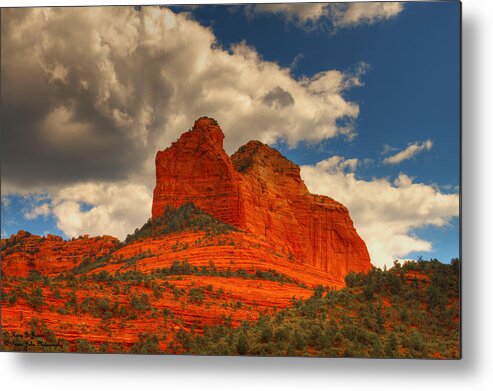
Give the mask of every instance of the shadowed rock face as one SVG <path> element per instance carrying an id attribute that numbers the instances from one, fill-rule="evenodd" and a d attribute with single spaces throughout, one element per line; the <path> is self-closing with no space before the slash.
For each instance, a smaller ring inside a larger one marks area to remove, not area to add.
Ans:
<path id="1" fill-rule="evenodd" d="M 340 203 L 328 197 L 310 194 L 300 176 L 300 168 L 277 151 L 258 141 L 252 141 L 241 147 L 230 158 L 223 149 L 224 135 L 215 120 L 203 117 L 196 121 L 191 131 L 185 133 L 166 150 L 158 152 L 156 159 L 156 184 L 152 212 L 153 218 L 163 215 L 166 205 L 179 206 L 190 201 L 217 218 L 238 228 L 264 237 L 282 251 L 292 254 L 293 260 L 316 267 L 331 274 L 335 279 L 342 280 L 349 271 L 361 272 L 366 271 L 371 267 L 369 255 L 365 244 L 355 230 L 347 208 Z"/>

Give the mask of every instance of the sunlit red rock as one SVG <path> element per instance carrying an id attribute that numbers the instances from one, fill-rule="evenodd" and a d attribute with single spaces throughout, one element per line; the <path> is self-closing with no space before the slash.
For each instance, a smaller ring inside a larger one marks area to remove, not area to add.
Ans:
<path id="1" fill-rule="evenodd" d="M 328 197 L 310 194 L 300 176 L 300 168 L 270 147 L 257 141 L 252 141 L 243 146 L 230 158 L 223 149 L 224 135 L 215 120 L 203 117 L 197 120 L 191 130 L 183 135 L 166 150 L 158 152 L 156 159 L 156 183 L 152 213 L 153 218 L 163 215 L 166 205 L 179 206 L 190 201 L 213 216 L 238 228 L 264 237 L 293 259 L 328 272 L 332 277 L 342 281 L 349 271 L 361 272 L 366 271 L 371 267 L 369 255 L 365 244 L 355 230 L 347 208 L 340 203 Z"/>
<path id="2" fill-rule="evenodd" d="M 213 216 L 225 222 L 241 227 L 245 225 L 241 193 L 241 179 L 223 148 L 223 142 L 224 136 L 220 128 L 213 120 L 202 118 L 197 120 L 191 130 L 181 135 L 180 139 L 169 148 L 163 151 L 158 152 L 156 158 L 156 186 L 154 190 L 152 213 L 153 218 L 163 215 L 166 205 L 180 206 L 185 203 L 192 201 L 200 208 L 208 212 L 213 211 Z"/>

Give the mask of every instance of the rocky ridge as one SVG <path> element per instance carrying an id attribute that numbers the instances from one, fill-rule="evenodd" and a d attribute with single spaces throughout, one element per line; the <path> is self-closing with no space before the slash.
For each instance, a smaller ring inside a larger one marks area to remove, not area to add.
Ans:
<path id="1" fill-rule="evenodd" d="M 162 215 L 167 205 L 179 206 L 191 202 L 218 219 L 248 232 L 264 237 L 296 261 L 321 269 L 342 282 L 349 271 L 364 272 L 371 268 L 369 255 L 365 244 L 355 230 L 347 208 L 340 203 L 328 197 L 310 194 L 300 175 L 300 168 L 270 147 L 258 141 L 252 141 L 241 147 L 230 158 L 223 149 L 224 134 L 215 120 L 203 116 L 197 120 L 191 130 L 185 133 L 166 150 L 158 152 L 156 158 L 156 182 L 152 211 L 153 218 Z"/>

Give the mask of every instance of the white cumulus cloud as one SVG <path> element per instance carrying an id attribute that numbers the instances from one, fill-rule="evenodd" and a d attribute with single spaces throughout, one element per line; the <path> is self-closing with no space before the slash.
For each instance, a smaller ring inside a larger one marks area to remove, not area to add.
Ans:
<path id="1" fill-rule="evenodd" d="M 386 164 L 397 164 L 403 161 L 411 158 L 422 151 L 429 150 L 432 148 L 433 144 L 432 140 L 427 140 L 423 142 L 417 142 L 409 144 L 405 149 L 399 152 L 384 159 L 383 162 Z M 384 152 L 389 150 L 389 146 L 384 146 Z"/>
<path id="2" fill-rule="evenodd" d="M 335 29 L 351 27 L 363 24 L 371 24 L 395 17 L 404 10 L 404 3 L 400 2 L 356 2 L 354 3 L 294 3 L 264 4 L 250 5 L 245 8 L 245 12 L 250 16 L 257 14 L 274 14 L 284 17 L 288 22 L 292 22 L 299 27 L 306 29 L 311 29 L 326 26 L 329 21 Z"/>
<path id="3" fill-rule="evenodd" d="M 402 173 L 392 182 L 385 178 L 375 178 L 371 180 L 358 179 L 353 168 L 357 166 L 353 159 L 345 159 L 337 155 L 313 165 L 301 166 L 301 175 L 311 192 L 330 196 L 348 207 L 352 219 L 358 232 L 366 243 L 371 257 L 372 263 L 377 266 L 391 265 L 395 259 L 401 259 L 411 252 L 422 251 L 431 251 L 433 247 L 430 241 L 413 235 L 412 231 L 417 228 L 428 226 L 445 227 L 451 219 L 459 214 L 459 194 L 444 194 L 435 186 L 419 183 L 414 183 L 412 178 Z"/>
<path id="4" fill-rule="evenodd" d="M 57 227 L 69 237 L 75 237 L 82 234 L 99 235 L 109 234 L 117 237 L 122 240 L 136 228 L 140 227 L 150 216 L 152 197 L 151 192 L 145 186 L 128 182 L 121 183 L 86 183 L 66 187 L 53 198 L 53 213 L 57 221 Z"/>
<path id="5" fill-rule="evenodd" d="M 248 15 L 267 13 L 277 14 L 286 18 L 287 20 L 296 22 L 302 24 L 311 23 L 315 22 L 322 17 L 328 15 L 328 4 L 324 3 L 278 3 L 276 4 L 260 4 L 247 6 L 245 10 Z"/>
<path id="6" fill-rule="evenodd" d="M 392 18 L 396 16 L 402 12 L 404 8 L 404 3 L 400 2 L 362 2 L 358 3 L 346 3 L 334 4 L 330 6 L 330 12 L 333 25 L 338 28 L 355 26 L 361 24 L 370 24 Z"/>
<path id="7" fill-rule="evenodd" d="M 51 213 L 51 211 L 49 203 L 44 203 L 42 204 L 34 207 L 30 210 L 24 213 L 24 217 L 29 220 L 33 220 L 39 217 L 44 216 L 49 216 Z"/>

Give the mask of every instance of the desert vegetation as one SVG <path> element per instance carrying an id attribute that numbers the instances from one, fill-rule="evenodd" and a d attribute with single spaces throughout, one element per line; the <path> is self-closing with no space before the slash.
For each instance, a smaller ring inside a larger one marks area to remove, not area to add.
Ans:
<path id="1" fill-rule="evenodd" d="M 134 233 L 128 235 L 124 243 L 128 244 L 145 238 L 161 236 L 176 232 L 191 231 L 195 232 L 199 231 L 203 231 L 209 236 L 225 233 L 235 230 L 233 226 L 222 222 L 214 218 L 207 213 L 197 208 L 192 201 L 176 208 L 168 204 L 163 215 L 154 219 L 149 219 L 140 229 L 136 229 Z"/>
<path id="2" fill-rule="evenodd" d="M 218 270 L 214 264 L 199 268 L 184 261 L 177 261 L 168 267 L 145 273 L 133 270 L 114 273 L 77 267 L 73 271 L 54 277 L 46 277 L 33 270 L 27 278 L 3 276 L 2 305 L 5 309 L 16 307 L 24 309 L 18 313 L 25 317 L 14 330 L 2 329 L 2 350 L 158 353 L 228 355 L 297 355 L 339 357 L 434 358 L 459 357 L 459 283 L 460 261 L 456 259 L 449 264 L 442 264 L 438 260 L 397 263 L 389 270 L 373 269 L 365 274 L 348 274 L 346 278 L 347 288 L 338 290 L 316 285 L 307 298 L 291 298 L 291 304 L 283 308 L 267 307 L 233 299 L 227 289 L 210 284 L 199 284 L 202 277 L 288 284 L 298 283 L 274 271 L 249 273 L 243 270 Z M 211 324 L 198 317 L 187 317 L 183 312 L 194 307 L 207 311 L 214 308 L 224 310 Z M 62 330 L 74 316 L 85 324 L 86 332 L 77 331 L 76 338 L 70 337 L 74 330 Z M 128 326 L 133 334 L 129 341 L 114 339 Z M 255 319 L 245 319 L 245 306 L 248 313 L 255 314 Z M 196 278 L 183 284 L 184 277 Z M 137 327 L 142 322 L 150 327 Z"/>

